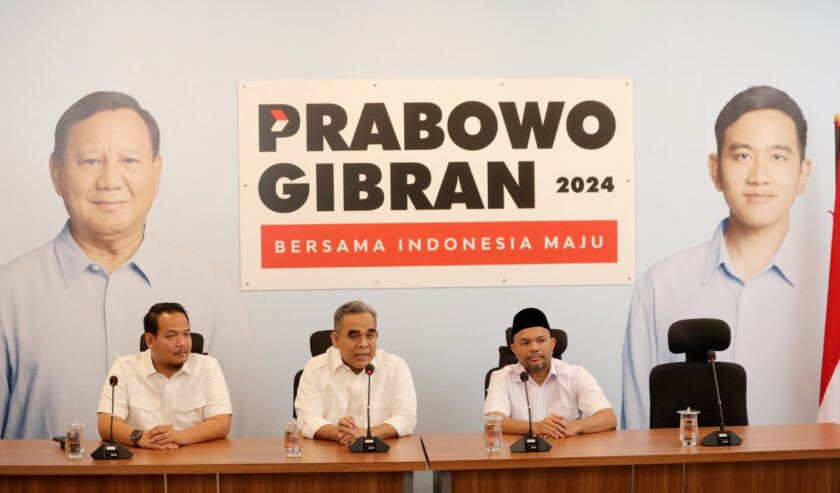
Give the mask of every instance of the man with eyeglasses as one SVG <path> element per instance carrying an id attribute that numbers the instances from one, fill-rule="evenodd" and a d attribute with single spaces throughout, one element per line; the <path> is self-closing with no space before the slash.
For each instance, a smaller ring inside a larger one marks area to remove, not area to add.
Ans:
<path id="1" fill-rule="evenodd" d="M 334 314 L 334 329 L 331 335 L 332 346 L 324 353 L 313 358 L 305 365 L 295 401 L 296 412 L 305 437 L 335 441 L 347 445 L 367 433 L 368 378 L 370 378 L 370 419 L 373 435 L 383 439 L 412 434 L 416 424 L 416 395 L 412 377 L 406 362 L 398 356 L 377 349 L 377 315 L 373 308 L 359 300 L 342 304 Z M 364 370 L 368 364 L 374 365 L 374 372 L 369 377 Z"/>

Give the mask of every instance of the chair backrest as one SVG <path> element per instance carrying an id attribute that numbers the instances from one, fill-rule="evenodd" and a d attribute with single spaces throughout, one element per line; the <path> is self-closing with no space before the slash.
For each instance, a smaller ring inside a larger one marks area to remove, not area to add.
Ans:
<path id="1" fill-rule="evenodd" d="M 650 402 L 650 428 L 679 427 L 678 411 L 689 407 L 700 411 L 699 426 L 716 426 L 720 424 L 720 420 L 712 366 L 706 359 L 708 350 L 725 350 L 730 344 L 730 330 L 725 321 L 714 319 L 687 319 L 673 323 L 668 331 L 669 348 L 674 354 L 686 353 L 686 361 L 659 365 L 652 369 L 649 378 Z M 725 424 L 735 426 L 748 424 L 746 396 L 746 373 L 743 367 L 735 363 L 715 362 Z"/>
<path id="2" fill-rule="evenodd" d="M 508 365 L 517 363 L 516 356 L 510 348 L 510 344 L 512 344 L 512 327 L 506 328 L 506 336 L 507 346 L 499 346 L 498 350 L 499 354 L 499 361 L 498 366 L 489 370 L 485 375 L 484 392 L 486 398 L 491 376 L 493 372 Z M 553 352 L 552 357 L 558 359 L 562 359 L 562 354 L 566 350 L 568 343 L 568 338 L 566 332 L 560 329 L 549 329 L 552 336 L 557 340 Z"/>
<path id="3" fill-rule="evenodd" d="M 328 348 L 332 346 L 332 342 L 330 336 L 331 330 L 321 330 L 313 332 L 310 336 L 310 352 L 313 357 L 325 353 Z"/>
<path id="4" fill-rule="evenodd" d="M 310 352 L 313 357 L 317 356 L 326 352 L 328 348 L 332 346 L 332 342 L 330 336 L 331 330 L 320 330 L 313 332 L 310 336 Z M 295 373 L 293 384 L 293 399 L 292 403 L 293 407 L 293 418 L 297 419 L 296 411 L 294 404 L 303 370 L 302 369 Z"/>
<path id="5" fill-rule="evenodd" d="M 203 352 L 204 340 L 203 336 L 199 333 L 195 332 L 190 333 L 192 341 L 191 353 L 202 354 L 206 355 L 207 353 Z M 140 351 L 142 352 L 149 348 L 148 347 L 145 340 L 145 332 L 140 337 Z"/>
<path id="6" fill-rule="evenodd" d="M 700 411 L 698 418 L 700 426 L 720 426 L 720 420 L 711 362 L 676 362 L 656 366 L 651 372 L 649 380 L 650 390 L 650 428 L 674 428 L 679 426 L 679 417 L 677 411 L 689 408 Z M 726 362 L 715 362 L 715 369 L 717 374 L 725 425 L 737 426 L 748 425 L 746 394 L 746 373 L 742 365 Z"/>

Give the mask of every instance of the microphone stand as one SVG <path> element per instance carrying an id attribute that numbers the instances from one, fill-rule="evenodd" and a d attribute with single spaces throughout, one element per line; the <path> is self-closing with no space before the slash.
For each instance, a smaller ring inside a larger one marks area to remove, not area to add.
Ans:
<path id="1" fill-rule="evenodd" d="M 111 414 L 110 421 L 110 430 L 108 442 L 103 444 L 91 453 L 91 457 L 95 460 L 121 460 L 133 458 L 133 452 L 129 450 L 121 444 L 115 442 L 113 434 L 114 412 L 114 397 L 115 387 L 118 382 L 118 378 L 113 374 L 109 380 L 112 390 Z"/>
<path id="2" fill-rule="evenodd" d="M 528 391 L 527 390 L 527 381 L 529 378 L 527 371 L 520 372 L 520 378 L 525 388 L 526 400 L 528 408 L 528 421 L 529 427 L 528 434 L 522 437 L 512 444 L 510 448 L 511 452 L 517 453 L 532 452 L 542 452 L 550 450 L 553 447 L 540 436 L 536 436 L 533 432 L 531 411 Z"/>
<path id="3" fill-rule="evenodd" d="M 707 357 L 712 366 L 720 420 L 720 428 L 704 437 L 700 443 L 704 446 L 709 446 L 713 447 L 720 446 L 736 446 L 742 444 L 742 439 L 734 432 L 730 430 L 726 430 L 724 420 L 722 408 L 722 404 L 719 390 L 715 364 L 716 355 L 713 350 L 708 350 Z"/>
<path id="4" fill-rule="evenodd" d="M 374 371 L 374 367 L 370 362 L 365 368 L 365 372 L 368 376 L 367 401 L 367 431 L 366 436 L 357 438 L 353 443 L 348 446 L 349 451 L 353 453 L 368 453 L 387 452 L 391 446 L 386 443 L 380 438 L 372 435 L 370 420 L 370 393 L 371 377 Z"/>

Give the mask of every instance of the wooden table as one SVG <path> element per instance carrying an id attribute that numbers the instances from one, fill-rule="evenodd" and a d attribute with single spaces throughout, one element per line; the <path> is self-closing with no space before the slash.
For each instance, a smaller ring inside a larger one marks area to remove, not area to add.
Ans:
<path id="1" fill-rule="evenodd" d="M 840 426 L 833 424 L 732 427 L 743 439 L 743 445 L 735 447 L 681 447 L 676 429 L 614 431 L 550 441 L 553 450 L 542 453 L 511 454 L 508 447 L 519 437 L 503 435 L 502 452 L 485 453 L 482 434 L 442 435 L 423 435 L 423 441 L 430 467 L 434 472 L 435 490 L 441 492 L 509 492 L 513 491 L 556 492 L 576 491 L 669 492 L 792 492 L 796 493 L 840 492 Z M 713 429 L 700 429 L 700 438 Z"/>
<path id="2" fill-rule="evenodd" d="M 375 492 L 404 493 L 413 490 L 413 472 L 427 469 L 419 435 L 387 440 L 391 447 L 389 453 L 369 454 L 352 454 L 339 444 L 317 440 L 304 440 L 302 458 L 286 458 L 282 438 L 262 438 L 221 440 L 183 447 L 174 451 L 159 451 L 135 449 L 133 459 L 120 461 L 94 461 L 88 456 L 100 443 L 92 439 L 85 442 L 86 454 L 82 460 L 68 460 L 56 442 L 45 440 L 0 440 L 0 491 L 53 492 L 73 491 L 120 492 L 293 492 Z"/>

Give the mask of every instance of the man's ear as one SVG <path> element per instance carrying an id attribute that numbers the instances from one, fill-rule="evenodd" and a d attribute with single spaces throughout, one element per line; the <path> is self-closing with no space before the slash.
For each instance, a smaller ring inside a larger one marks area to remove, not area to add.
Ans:
<path id="1" fill-rule="evenodd" d="M 160 188 L 160 179 L 162 170 L 162 166 L 163 162 L 160 153 L 154 159 L 153 163 L 153 167 L 155 174 L 155 190 L 154 197 L 157 198 Z"/>
<path id="2" fill-rule="evenodd" d="M 152 348 L 154 346 L 155 338 L 153 334 L 146 332 L 144 335 L 145 341 L 148 348 Z"/>
<path id="3" fill-rule="evenodd" d="M 330 333 L 330 337 L 332 344 L 332 346 L 337 348 L 338 346 L 338 334 L 336 330 L 334 330 Z"/>
<path id="4" fill-rule="evenodd" d="M 720 168 L 720 159 L 718 155 L 713 153 L 708 156 L 708 167 L 711 178 L 714 184 L 717 191 L 721 191 L 723 190 L 722 186 Z"/>
<path id="5" fill-rule="evenodd" d="M 797 188 L 797 194 L 802 195 L 806 188 L 812 169 L 812 163 L 810 159 L 806 159 L 801 162 L 799 180 Z"/>
<path id="6" fill-rule="evenodd" d="M 49 170 L 52 183 L 54 187 L 56 194 L 61 197 L 62 193 L 60 185 L 61 167 L 61 163 L 59 159 L 55 154 L 56 153 L 51 153 L 49 160 Z"/>

